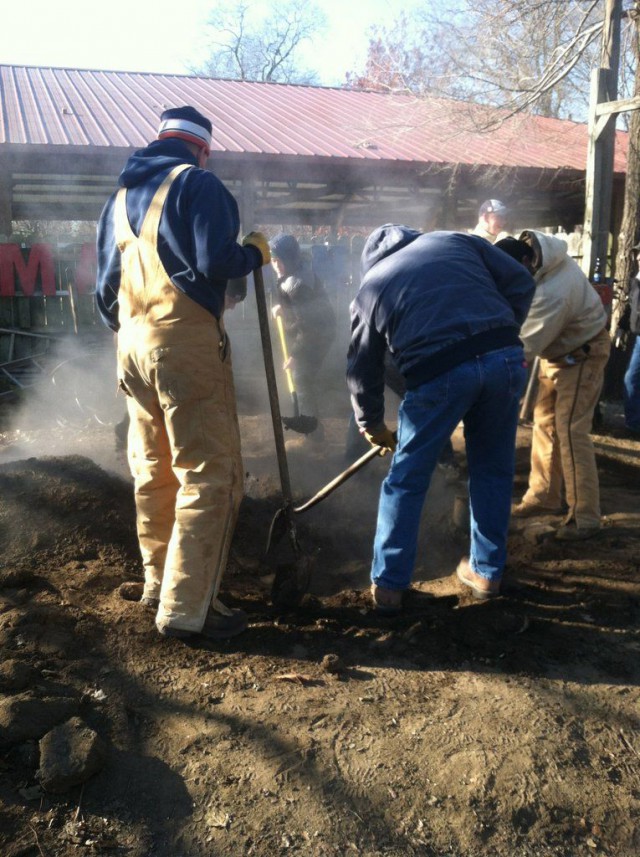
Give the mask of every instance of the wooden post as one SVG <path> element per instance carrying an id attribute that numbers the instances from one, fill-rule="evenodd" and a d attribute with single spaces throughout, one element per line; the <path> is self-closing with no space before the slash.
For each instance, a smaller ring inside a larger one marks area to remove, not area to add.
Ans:
<path id="1" fill-rule="evenodd" d="M 11 175 L 0 173 L 0 237 L 7 241 L 12 232 L 12 188 Z"/>
<path id="2" fill-rule="evenodd" d="M 440 220 L 442 225 L 438 227 L 447 230 L 454 230 L 459 228 L 458 213 L 458 196 L 456 182 L 453 176 L 451 181 L 444 189 L 441 197 Z"/>
<path id="3" fill-rule="evenodd" d="M 587 160 L 584 237 L 582 266 L 586 275 L 591 277 L 597 257 L 601 259 L 604 267 L 608 253 L 608 240 L 610 228 L 615 138 L 615 113 L 598 111 L 599 105 L 616 100 L 620 45 L 621 0 L 606 0 L 601 57 L 601 67 L 592 71 L 589 116 L 589 134 Z"/>
<path id="4" fill-rule="evenodd" d="M 255 227 L 255 200 L 256 196 L 255 183 L 253 176 L 248 176 L 242 180 L 241 218 L 243 231 L 246 232 L 253 230 Z"/>

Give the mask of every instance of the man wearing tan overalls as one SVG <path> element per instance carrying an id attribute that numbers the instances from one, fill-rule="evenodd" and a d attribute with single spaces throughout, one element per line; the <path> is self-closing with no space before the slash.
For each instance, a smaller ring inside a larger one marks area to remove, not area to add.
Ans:
<path id="1" fill-rule="evenodd" d="M 164 111 L 157 139 L 131 157 L 120 175 L 120 189 L 107 201 L 98 226 L 97 304 L 104 322 L 117 333 L 118 380 L 127 398 L 129 417 L 128 460 L 134 478 L 138 535 L 145 573 L 142 604 L 156 610 L 156 627 L 163 636 L 184 638 L 199 634 L 215 639 L 232 636 L 246 629 L 247 617 L 241 610 L 230 610 L 217 598 L 243 491 L 240 443 L 229 343 L 222 321 L 227 279 L 241 277 L 270 261 L 268 242 L 261 233 L 251 233 L 238 244 L 239 214 L 235 200 L 213 173 L 204 170 L 211 146 L 212 123 L 191 106 Z"/>

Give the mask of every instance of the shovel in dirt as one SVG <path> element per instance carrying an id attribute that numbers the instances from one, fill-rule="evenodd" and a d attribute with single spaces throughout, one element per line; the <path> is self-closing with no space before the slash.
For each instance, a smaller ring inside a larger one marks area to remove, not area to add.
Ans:
<path id="1" fill-rule="evenodd" d="M 275 575 L 271 596 L 273 604 L 280 607 L 294 606 L 301 600 L 299 594 L 307 591 L 311 576 L 312 558 L 303 552 L 298 540 L 294 517 L 291 487 L 278 394 L 269 326 L 269 320 L 262 271 L 259 267 L 253 271 L 257 307 L 268 393 L 276 450 L 283 504 L 278 514 L 281 516 L 284 530 L 288 535 L 293 557 L 293 562 L 278 568 Z"/>
<path id="2" fill-rule="evenodd" d="M 300 514 L 312 508 L 327 497 L 376 457 L 385 454 L 386 450 L 378 446 L 374 446 L 362 456 L 323 487 L 304 503 L 296 507 L 286 506 L 277 511 L 271 523 L 268 538 L 266 552 L 268 554 L 272 546 L 278 543 L 285 533 L 290 525 L 290 521 L 293 514 Z M 296 568 L 289 565 L 279 565 L 276 570 L 271 596 L 273 603 L 281 606 L 294 607 L 298 605 L 306 593 L 310 579 L 310 575 L 306 578 L 296 573 Z"/>
<path id="3" fill-rule="evenodd" d="M 305 435 L 313 432 L 317 429 L 318 421 L 315 416 L 306 416 L 300 414 L 297 392 L 294 383 L 292 370 L 288 367 L 285 370 L 288 388 L 292 399 L 294 413 L 293 417 L 282 417 L 282 421 L 285 429 L 289 429 Z M 279 313 L 276 317 L 276 323 L 279 335 L 284 361 L 286 365 L 290 357 L 287 346 L 283 320 Z"/>

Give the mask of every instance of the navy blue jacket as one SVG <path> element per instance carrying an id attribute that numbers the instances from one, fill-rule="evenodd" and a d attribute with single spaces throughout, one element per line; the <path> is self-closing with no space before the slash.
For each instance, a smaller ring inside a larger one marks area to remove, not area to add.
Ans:
<path id="1" fill-rule="evenodd" d="M 520 343 L 519 332 L 532 300 L 535 286 L 533 278 L 522 265 L 478 236 L 453 232 L 421 233 L 403 226 L 388 224 L 370 234 L 363 250 L 361 263 L 362 281 L 359 291 L 351 306 L 351 340 L 348 356 L 347 380 L 357 421 L 361 428 L 377 429 L 384 420 L 384 358 L 387 349 L 410 390 L 480 354 Z"/>
<path id="2" fill-rule="evenodd" d="M 175 286 L 218 318 L 223 314 L 226 279 L 244 276 L 263 264 L 259 249 L 251 246 L 243 247 L 236 242 L 240 225 L 238 207 L 234 198 L 215 175 L 197 167 L 197 160 L 183 141 L 175 138 L 153 142 L 130 157 L 119 178 L 119 186 L 127 188 L 127 213 L 133 233 L 138 234 L 150 202 L 166 175 L 176 166 L 187 163 L 195 167 L 180 174 L 171 186 L 160 221 L 158 241 L 159 257 L 168 275 Z M 97 235 L 97 277 L 96 298 L 99 311 L 105 323 L 114 330 L 118 329 L 118 295 L 121 271 L 120 253 L 115 243 L 113 215 L 115 192 L 107 202 L 100 217 Z"/>

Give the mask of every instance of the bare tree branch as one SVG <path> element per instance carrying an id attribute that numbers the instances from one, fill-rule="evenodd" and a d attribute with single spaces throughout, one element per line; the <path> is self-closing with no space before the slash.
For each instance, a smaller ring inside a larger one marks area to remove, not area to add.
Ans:
<path id="1" fill-rule="evenodd" d="M 435 95 L 498 108 L 487 128 L 522 111 L 553 117 L 585 119 L 588 103 L 590 69 L 600 61 L 598 56 L 604 0 L 449 0 L 422 7 L 419 11 L 401 16 L 392 28 L 372 28 L 369 53 L 364 70 L 347 75 L 349 85 L 390 91 Z"/>
<path id="2" fill-rule="evenodd" d="M 247 0 L 223 0 L 211 12 L 208 22 L 210 33 L 210 56 L 201 66 L 192 68 L 195 73 L 230 79 L 313 84 L 317 82 L 317 73 L 304 68 L 296 61 L 300 45 L 322 31 L 326 25 L 326 17 L 317 5 L 307 0 L 292 0 L 282 3 L 271 0 L 266 10 L 263 4 L 252 3 Z"/>

